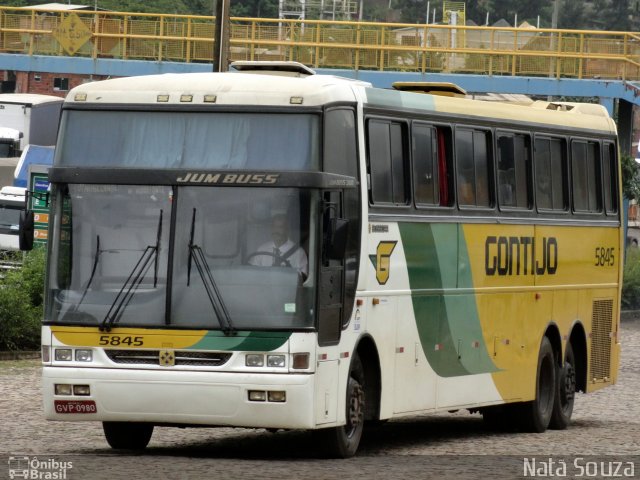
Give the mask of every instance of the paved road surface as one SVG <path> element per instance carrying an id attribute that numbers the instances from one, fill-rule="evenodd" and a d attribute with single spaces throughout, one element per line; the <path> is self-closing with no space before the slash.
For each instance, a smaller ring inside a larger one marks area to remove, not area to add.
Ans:
<path id="1" fill-rule="evenodd" d="M 357 457 L 349 460 L 328 460 L 314 454 L 314 437 L 306 432 L 287 432 L 269 433 L 263 430 L 156 428 L 149 447 L 141 454 L 118 454 L 109 449 L 103 437 L 100 424 L 47 422 L 42 417 L 39 365 L 33 361 L 0 362 L 0 478 L 9 478 L 9 456 L 14 457 L 12 462 L 44 462 L 36 470 L 43 474 L 61 472 L 71 479 L 228 479 L 411 479 L 451 478 L 460 479 L 507 478 L 525 478 L 524 458 L 540 472 L 560 467 L 559 459 L 567 463 L 567 478 L 586 478 L 589 473 L 598 473 L 594 478 L 604 478 L 610 467 L 614 473 L 618 462 L 622 462 L 618 474 L 631 474 L 629 462 L 635 462 L 633 476 L 640 479 L 640 320 L 624 321 L 622 329 L 623 352 L 619 382 L 616 386 L 588 395 L 577 396 L 573 425 L 567 431 L 549 431 L 544 434 L 526 434 L 487 431 L 479 415 L 471 415 L 465 412 L 418 417 L 390 422 L 367 431 Z M 71 461 L 71 468 L 63 472 L 57 465 Z"/>

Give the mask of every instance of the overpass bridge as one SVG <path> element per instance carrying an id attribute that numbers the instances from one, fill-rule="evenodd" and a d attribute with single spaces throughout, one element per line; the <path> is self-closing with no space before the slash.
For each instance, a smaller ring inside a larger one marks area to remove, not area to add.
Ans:
<path id="1" fill-rule="evenodd" d="M 322 74 L 333 74 L 366 80 L 377 86 L 388 87 L 395 81 L 451 81 L 474 93 L 506 93 L 596 99 L 617 115 L 622 152 L 630 152 L 633 105 L 640 105 L 640 33 L 620 32 L 436 25 L 256 18 L 230 18 L 230 60 L 293 60 L 309 65 Z M 77 10 L 0 7 L 0 71 L 85 75 L 86 79 L 177 72 L 210 71 L 214 48 L 214 17 Z"/>

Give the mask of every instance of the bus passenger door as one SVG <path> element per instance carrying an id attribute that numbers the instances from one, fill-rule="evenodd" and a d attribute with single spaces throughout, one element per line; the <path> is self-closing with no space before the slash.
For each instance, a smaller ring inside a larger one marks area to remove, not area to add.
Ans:
<path id="1" fill-rule="evenodd" d="M 343 321 L 344 274 L 344 239 L 337 237 L 344 234 L 346 220 L 341 217 L 342 209 L 341 192 L 337 191 L 324 192 L 322 204 L 322 238 L 318 280 L 318 346 L 336 345 L 340 340 Z"/>
<path id="2" fill-rule="evenodd" d="M 341 372 L 337 345 L 340 341 L 343 323 L 345 258 L 345 233 L 344 229 L 348 228 L 348 222 L 342 218 L 342 192 L 330 191 L 323 194 L 321 205 L 322 237 L 320 257 L 318 263 L 318 339 L 319 353 L 326 354 L 326 358 L 318 360 L 315 377 L 315 418 L 318 425 L 334 422 L 338 420 L 337 415 L 339 392 L 345 392 L 339 386 L 346 384 L 340 376 Z"/>

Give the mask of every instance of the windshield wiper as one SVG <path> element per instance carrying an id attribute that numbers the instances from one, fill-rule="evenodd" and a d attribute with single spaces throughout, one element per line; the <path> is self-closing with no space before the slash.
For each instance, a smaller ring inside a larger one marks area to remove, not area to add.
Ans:
<path id="1" fill-rule="evenodd" d="M 236 333 L 232 323 L 231 318 L 212 274 L 201 247 L 193 243 L 195 226 L 196 208 L 193 209 L 189 246 L 189 254 L 187 270 L 187 287 L 190 283 L 191 269 L 192 259 L 195 264 L 212 307 L 222 330 L 225 335 L 235 335 Z"/>
<path id="2" fill-rule="evenodd" d="M 97 268 L 99 262 L 99 258 L 101 253 L 100 246 L 100 237 L 98 234 L 96 237 L 96 249 L 94 255 L 94 259 L 91 274 L 85 287 L 82 294 L 80 301 L 71 308 L 70 311 L 72 313 L 77 311 L 83 302 L 88 291 L 94 278 Z"/>
<path id="3" fill-rule="evenodd" d="M 152 259 L 154 262 L 154 281 L 153 288 L 157 288 L 158 264 L 158 252 L 160 248 L 161 233 L 162 229 L 163 210 L 161 208 L 157 230 L 156 244 L 146 246 L 140 257 L 122 286 L 113 302 L 100 326 L 100 330 L 109 332 L 113 324 L 116 323 L 124 310 L 128 305 L 133 297 L 151 265 Z"/>

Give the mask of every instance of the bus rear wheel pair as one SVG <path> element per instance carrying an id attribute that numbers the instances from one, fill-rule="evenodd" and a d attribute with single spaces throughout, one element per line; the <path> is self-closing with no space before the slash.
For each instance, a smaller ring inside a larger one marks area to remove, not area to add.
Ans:
<path id="1" fill-rule="evenodd" d="M 560 352 L 554 351 L 550 339 L 544 336 L 539 351 L 536 378 L 536 396 L 534 400 L 528 402 L 485 408 L 482 413 L 485 421 L 490 425 L 502 428 L 509 428 L 516 427 L 526 432 L 543 433 L 547 428 L 558 429 L 565 429 L 570 423 L 573 410 L 576 388 L 575 357 L 571 343 L 567 344 L 563 363 L 559 361 Z"/>
<path id="2" fill-rule="evenodd" d="M 548 428 L 557 429 L 566 429 L 570 423 L 573 410 L 576 387 L 575 358 L 571 342 L 567 343 L 565 351 L 564 361 L 560 361 L 561 352 L 554 351 L 549 338 L 544 336 L 541 346 L 538 361 L 536 399 L 531 402 L 524 404 L 523 428 L 527 431 L 541 433 Z"/>

